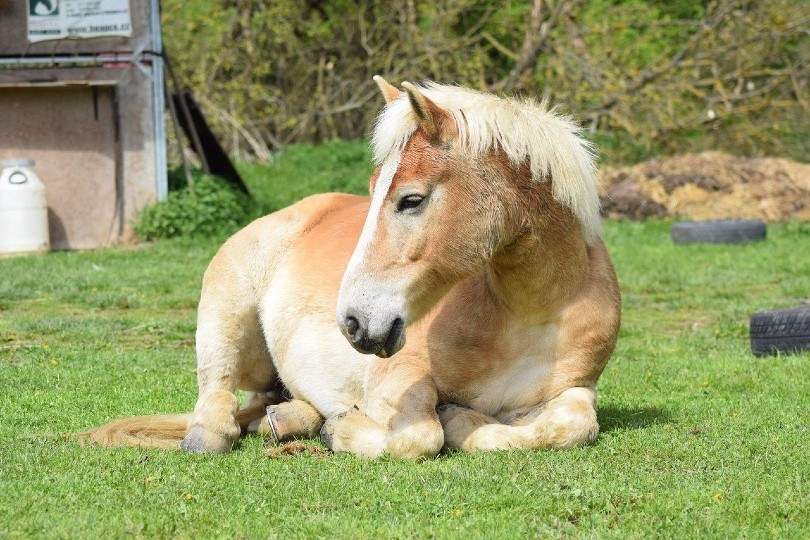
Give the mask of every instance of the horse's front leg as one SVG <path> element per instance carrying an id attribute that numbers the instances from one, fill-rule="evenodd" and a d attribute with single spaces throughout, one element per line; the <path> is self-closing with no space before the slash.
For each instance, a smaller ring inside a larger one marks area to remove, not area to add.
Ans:
<path id="1" fill-rule="evenodd" d="M 376 457 L 386 453 L 395 458 L 415 458 L 435 456 L 442 448 L 444 441 L 444 433 L 435 409 L 437 402 L 437 394 L 434 382 L 425 369 L 416 365 L 394 359 L 381 359 L 372 361 L 368 377 L 364 404 L 327 420 L 321 431 L 322 441 L 335 452 L 347 452 L 366 457 Z"/>
<path id="2" fill-rule="evenodd" d="M 445 405 L 439 408 L 439 416 L 445 432 L 446 446 L 470 452 L 479 450 L 520 449 L 538 449 L 542 448 L 565 449 L 594 442 L 599 432 L 595 408 L 595 392 L 592 388 L 577 387 L 566 390 L 548 402 L 528 411 L 509 423 L 503 424 L 492 418 L 471 409 L 455 405 Z"/>

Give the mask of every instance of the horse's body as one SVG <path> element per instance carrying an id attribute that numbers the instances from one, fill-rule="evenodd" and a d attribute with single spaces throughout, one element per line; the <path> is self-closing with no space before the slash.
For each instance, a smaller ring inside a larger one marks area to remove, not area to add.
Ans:
<path id="1" fill-rule="evenodd" d="M 570 123 L 532 103 L 521 104 L 449 87 L 407 88 L 408 96 L 378 80 L 389 104 L 375 132 L 375 151 L 379 166 L 371 180 L 372 198 L 333 194 L 314 196 L 253 223 L 226 241 L 206 271 L 199 309 L 197 340 L 200 397 L 194 414 L 179 420 L 188 426 L 182 446 L 189 451 L 227 451 L 243 429 L 272 430 L 277 437 L 311 436 L 322 426 L 321 437 L 333 450 L 372 456 L 416 457 L 434 455 L 445 445 L 467 450 L 509 448 L 565 448 L 592 441 L 598 433 L 595 411 L 595 385 L 613 349 L 619 324 L 619 293 L 611 262 L 599 235 L 598 206 L 590 154 Z M 124 420 L 99 429 L 93 437 L 104 442 L 150 444 L 150 439 L 133 433 L 149 423 L 147 417 L 136 430 Z M 278 377 L 294 399 L 271 407 L 269 424 L 261 412 Z M 522 116 L 531 121 L 549 121 L 547 132 L 511 133 Z M 254 392 L 248 407 L 237 413 L 236 388 Z M 475 122 L 478 113 L 506 124 L 496 128 Z M 519 138 L 528 136 L 536 139 L 525 145 Z M 493 131 L 488 145 L 483 129 Z"/>

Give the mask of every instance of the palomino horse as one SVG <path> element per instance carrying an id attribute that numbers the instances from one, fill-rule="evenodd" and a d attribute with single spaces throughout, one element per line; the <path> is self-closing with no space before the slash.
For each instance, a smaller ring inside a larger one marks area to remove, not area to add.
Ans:
<path id="1" fill-rule="evenodd" d="M 332 450 L 367 456 L 389 455 L 405 458 L 436 455 L 444 446 L 468 451 L 513 448 L 568 448 L 594 441 L 599 431 L 595 409 L 595 384 L 615 346 L 620 320 L 620 298 L 613 266 L 602 240 L 594 162 L 590 147 L 570 120 L 533 101 L 505 99 L 453 86 L 402 84 L 404 92 L 375 77 L 387 103 L 372 134 L 376 169 L 370 180 L 371 198 L 338 194 L 316 195 L 248 225 L 224 244 L 206 270 L 199 307 L 197 338 L 199 398 L 193 414 L 120 420 L 89 433 L 99 443 L 181 447 L 191 452 L 226 452 L 246 429 L 272 433 L 278 439 L 318 434 Z M 280 403 L 272 389 L 279 378 L 293 398 Z M 235 389 L 252 391 L 248 404 L 240 411 Z"/>

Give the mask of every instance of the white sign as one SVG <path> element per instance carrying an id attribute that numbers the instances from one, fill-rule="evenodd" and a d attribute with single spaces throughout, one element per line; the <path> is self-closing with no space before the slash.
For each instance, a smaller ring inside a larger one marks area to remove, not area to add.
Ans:
<path id="1" fill-rule="evenodd" d="M 30 43 L 51 40 L 91 38 L 109 36 L 122 36 L 127 37 L 132 35 L 129 0 L 28 0 L 28 39 Z"/>

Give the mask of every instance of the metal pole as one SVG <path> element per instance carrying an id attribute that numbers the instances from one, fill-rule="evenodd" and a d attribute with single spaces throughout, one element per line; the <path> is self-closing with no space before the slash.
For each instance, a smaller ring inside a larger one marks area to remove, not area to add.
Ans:
<path id="1" fill-rule="evenodd" d="M 151 0 L 150 29 L 153 55 L 151 55 L 154 135 L 157 196 L 159 200 L 166 199 L 168 192 L 168 172 L 166 144 L 164 85 L 165 87 L 163 53 L 160 17 L 160 9 L 159 0 Z"/>

